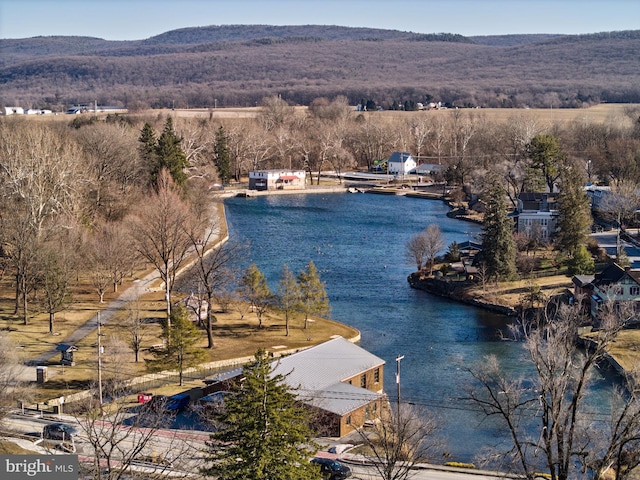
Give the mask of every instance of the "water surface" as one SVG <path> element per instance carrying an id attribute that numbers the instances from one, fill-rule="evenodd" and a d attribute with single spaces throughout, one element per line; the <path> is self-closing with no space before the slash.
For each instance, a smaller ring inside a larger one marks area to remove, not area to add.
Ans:
<path id="1" fill-rule="evenodd" d="M 471 380 L 466 370 L 488 355 L 496 355 L 509 372 L 525 378 L 532 375 L 530 364 L 526 360 L 520 343 L 502 340 L 498 333 L 509 325 L 509 318 L 435 296 L 409 287 L 407 277 L 416 267 L 405 260 L 405 244 L 410 237 L 432 223 L 439 225 L 447 244 L 476 238 L 480 231 L 480 226 L 445 216 L 448 208 L 440 201 L 368 194 L 343 194 L 335 193 L 270 196 L 228 199 L 225 203 L 231 236 L 249 244 L 250 250 L 243 267 L 255 262 L 275 292 L 282 265 L 286 263 L 293 272 L 301 271 L 311 259 L 315 263 L 326 286 L 332 309 L 331 317 L 359 329 L 362 334 L 361 346 L 386 361 L 384 387 L 392 402 L 397 398 L 397 386 L 395 382 L 396 358 L 401 355 L 401 400 L 428 408 L 443 424 L 442 432 L 453 460 L 471 461 L 476 453 L 485 448 L 491 449 L 508 441 L 504 429 L 482 417 L 461 399 Z M 599 387 L 604 396 L 608 394 L 611 382 L 610 378 Z"/>

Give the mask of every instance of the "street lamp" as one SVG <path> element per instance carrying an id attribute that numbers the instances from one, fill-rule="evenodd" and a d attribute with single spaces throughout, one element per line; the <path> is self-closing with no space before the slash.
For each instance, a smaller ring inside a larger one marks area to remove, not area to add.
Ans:
<path id="1" fill-rule="evenodd" d="M 100 319 L 100 312 L 97 312 L 97 332 L 98 366 L 98 383 L 99 403 L 101 415 L 104 415 L 103 404 L 102 374 L 102 352 L 101 337 L 102 335 L 100 331 L 101 324 Z"/>
<path id="2" fill-rule="evenodd" d="M 400 362 L 404 357 L 404 355 L 400 356 L 396 356 L 397 369 L 396 373 L 397 395 L 397 418 L 399 421 L 400 415 L 400 397 L 401 399 L 400 390 Z"/>

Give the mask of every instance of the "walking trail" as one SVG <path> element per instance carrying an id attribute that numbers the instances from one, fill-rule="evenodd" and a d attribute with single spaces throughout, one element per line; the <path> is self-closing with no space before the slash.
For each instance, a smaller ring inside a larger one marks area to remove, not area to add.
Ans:
<path id="1" fill-rule="evenodd" d="M 77 343 L 88 335 L 95 331 L 97 327 L 99 317 L 101 325 L 108 323 L 118 311 L 121 311 L 129 303 L 135 300 L 142 295 L 150 291 L 150 285 L 160 277 L 157 269 L 150 273 L 141 279 L 135 280 L 133 285 L 125 290 L 106 307 L 87 321 L 59 343 L 73 345 Z M 36 367 L 47 363 L 55 356 L 61 354 L 56 350 L 55 346 L 26 362 L 25 369 L 21 376 L 26 380 L 33 381 L 36 379 Z"/>

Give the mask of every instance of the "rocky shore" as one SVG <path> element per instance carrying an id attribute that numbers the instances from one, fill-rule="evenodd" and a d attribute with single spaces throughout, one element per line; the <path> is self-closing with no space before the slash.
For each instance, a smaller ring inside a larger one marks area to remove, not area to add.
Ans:
<path id="1" fill-rule="evenodd" d="M 413 288 L 425 291 L 436 295 L 481 308 L 500 314 L 510 316 L 516 316 L 518 313 L 515 308 L 508 306 L 490 303 L 480 298 L 475 297 L 469 293 L 471 289 L 475 284 L 473 282 L 464 280 L 449 280 L 445 278 L 430 277 L 426 277 L 417 272 L 408 276 L 408 283 Z"/>

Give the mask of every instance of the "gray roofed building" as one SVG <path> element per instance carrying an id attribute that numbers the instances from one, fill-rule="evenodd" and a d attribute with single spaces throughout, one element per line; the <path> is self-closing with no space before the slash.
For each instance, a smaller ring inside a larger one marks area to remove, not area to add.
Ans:
<path id="1" fill-rule="evenodd" d="M 323 412 L 323 427 L 327 430 L 326 434 L 340 437 L 359 427 L 379 413 L 384 399 L 383 388 L 383 369 L 385 361 L 340 336 L 331 340 L 275 361 L 274 375 L 282 375 L 286 377 L 287 384 L 296 389 L 299 397 L 306 405 Z"/>

